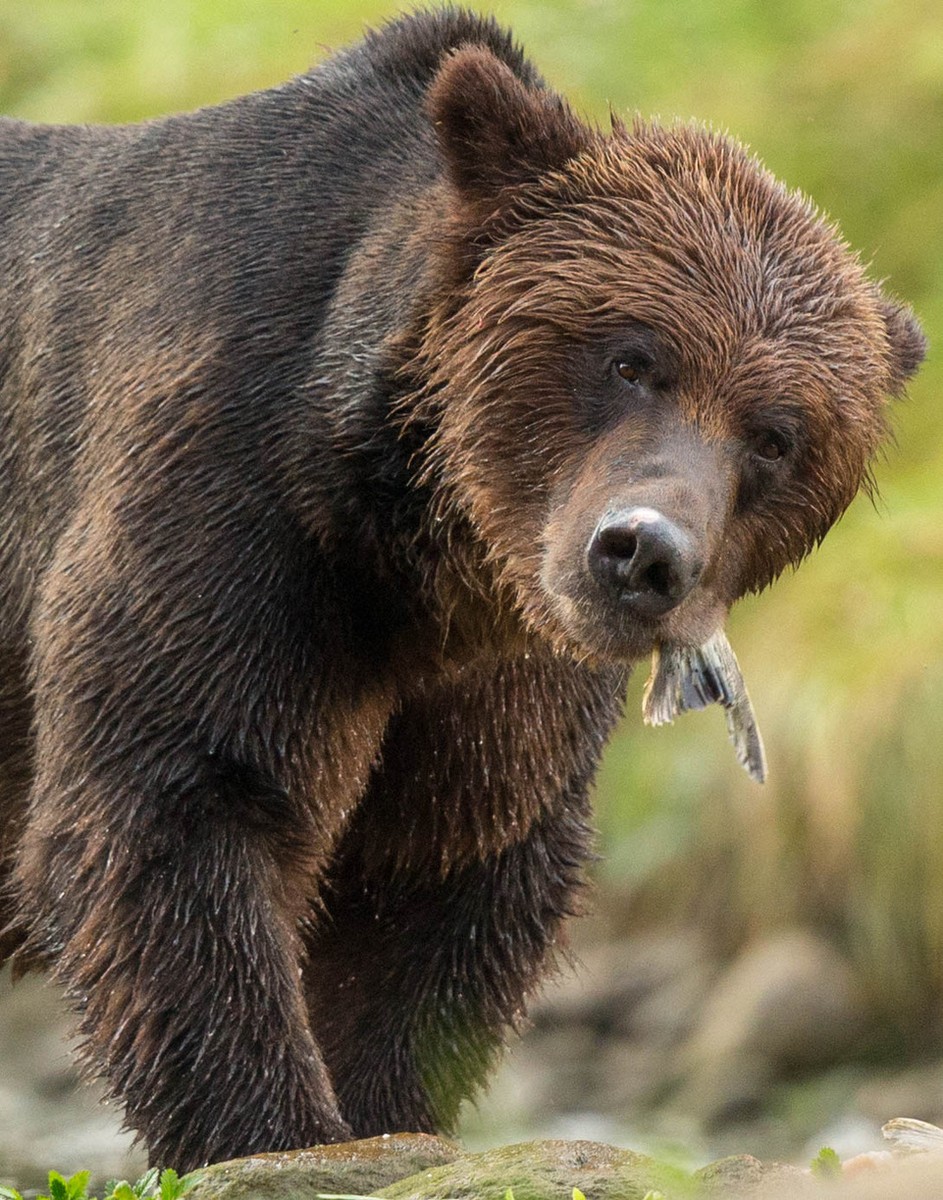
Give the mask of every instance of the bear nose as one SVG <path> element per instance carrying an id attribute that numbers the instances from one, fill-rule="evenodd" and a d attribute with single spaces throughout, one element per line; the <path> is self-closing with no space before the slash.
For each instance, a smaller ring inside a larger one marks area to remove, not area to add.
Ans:
<path id="1" fill-rule="evenodd" d="M 702 572 L 703 564 L 691 536 L 657 510 L 645 507 L 636 507 L 604 517 L 595 530 L 587 550 L 587 562 L 592 575 L 599 585 L 643 616 L 658 616 L 675 607 L 691 590 Z"/>

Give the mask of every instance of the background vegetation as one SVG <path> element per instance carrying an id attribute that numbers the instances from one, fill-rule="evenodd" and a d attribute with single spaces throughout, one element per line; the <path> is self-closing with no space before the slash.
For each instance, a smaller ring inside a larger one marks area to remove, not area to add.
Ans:
<path id="1" fill-rule="evenodd" d="M 798 922 L 827 930 L 861 969 L 895 1051 L 908 1055 L 929 1051 L 940 1041 L 943 980 L 943 414 L 941 406 L 943 322 L 943 12 L 937 0 L 780 0 L 499 0 L 488 7 L 514 28 L 550 81 L 601 122 L 612 109 L 704 121 L 746 140 L 779 176 L 810 193 L 893 290 L 913 304 L 931 337 L 931 358 L 895 417 L 897 440 L 877 469 L 881 498 L 875 507 L 862 498 L 802 571 L 740 606 L 730 625 L 766 739 L 772 778 L 762 790 L 739 773 L 718 712 L 688 717 L 668 731 L 646 730 L 640 722 L 641 673 L 600 779 L 598 809 L 606 851 L 601 883 L 620 892 L 640 921 L 668 911 L 708 922 L 719 943 L 732 950 L 761 930 Z M 0 111 L 36 120 L 127 121 L 205 103 L 278 82 L 397 10 L 394 0 L 111 0 L 2 0 L 0 7 Z"/>

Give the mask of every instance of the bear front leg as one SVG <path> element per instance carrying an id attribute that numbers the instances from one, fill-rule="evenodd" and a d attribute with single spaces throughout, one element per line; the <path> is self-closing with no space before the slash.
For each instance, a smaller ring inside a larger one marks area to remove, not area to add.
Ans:
<path id="1" fill-rule="evenodd" d="M 358 1138 L 405 1131 L 454 1134 L 461 1102 L 479 1090 L 496 1061 L 507 1034 L 523 1018 L 525 999 L 546 970 L 564 918 L 572 910 L 592 838 L 581 803 L 570 812 L 545 818 L 518 844 L 478 864 L 463 866 L 440 878 L 395 869 L 370 874 L 368 885 L 355 885 L 352 876 L 334 890 L 331 921 L 313 948 L 309 971 L 313 1016 L 336 1086 L 341 1110 Z"/>
<path id="2" fill-rule="evenodd" d="M 106 1080 L 110 1094 L 124 1105 L 127 1124 L 142 1135 L 151 1163 L 182 1169 L 251 1153 L 342 1140 L 349 1136 L 310 1027 L 300 988 L 297 923 L 286 898 L 284 863 L 294 850 L 276 830 L 288 817 L 277 789 L 203 770 L 154 794 L 102 778 L 84 778 L 57 801 L 37 794 L 18 872 L 23 909 L 31 911 L 35 951 L 49 959 L 79 1017 L 82 1059 Z"/>
<path id="3" fill-rule="evenodd" d="M 336 688 L 319 654 L 310 609 L 316 581 L 272 535 L 243 538 L 239 557 L 222 545 L 215 564 L 202 546 L 147 560 L 101 540 L 101 519 L 67 537 L 47 574 L 33 626 L 37 769 L 15 872 L 19 919 L 29 935 L 21 957 L 50 965 L 79 1017 L 80 1055 L 125 1109 L 127 1125 L 141 1135 L 153 1163 L 183 1169 L 234 1156 L 345 1139 L 348 1134 L 311 1028 L 301 986 L 301 930 L 311 918 L 323 869 L 376 751 L 385 712 L 377 703 L 366 718 L 348 671 Z M 254 544 L 298 574 L 266 572 L 248 556 Z M 354 727 L 359 741 L 347 747 L 338 731 Z M 193 564 L 202 578 L 191 581 L 183 570 Z M 123 579 L 115 571 L 125 561 L 134 569 Z"/>
<path id="4" fill-rule="evenodd" d="M 527 998 L 550 966 L 564 918 L 577 907 L 585 863 L 591 854 L 588 789 L 604 740 L 621 704 L 623 672 L 591 673 L 568 664 L 530 659 L 495 666 L 432 689 L 404 705 L 390 724 L 378 766 L 324 891 L 329 914 L 312 939 L 307 975 L 312 1019 L 334 1082 L 343 1115 L 358 1137 L 401 1131 L 453 1132 L 461 1102 L 480 1088 L 510 1030 L 522 1020 Z"/>

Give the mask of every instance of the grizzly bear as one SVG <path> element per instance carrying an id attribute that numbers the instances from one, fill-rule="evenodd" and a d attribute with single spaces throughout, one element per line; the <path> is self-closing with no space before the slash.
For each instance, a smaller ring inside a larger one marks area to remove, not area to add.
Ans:
<path id="1" fill-rule="evenodd" d="M 731 140 L 692 126 L 594 129 L 577 119 L 494 22 L 449 8 L 406 16 L 284 86 L 192 114 L 114 129 L 0 123 L 0 627 L 2 634 L 3 955 L 53 972 L 75 1010 L 84 1065 L 102 1076 L 155 1161 L 185 1169 L 215 1159 L 400 1130 L 449 1130 L 551 963 L 591 848 L 587 793 L 633 663 L 664 643 L 696 645 L 720 628 L 731 604 L 807 554 L 854 497 L 885 430 L 885 406 L 921 361 L 924 340 L 910 312 L 883 295 L 828 223 Z"/>

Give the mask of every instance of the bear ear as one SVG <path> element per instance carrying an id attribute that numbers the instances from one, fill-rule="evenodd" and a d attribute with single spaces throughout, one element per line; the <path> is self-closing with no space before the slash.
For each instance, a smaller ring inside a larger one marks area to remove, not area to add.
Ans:
<path id="1" fill-rule="evenodd" d="M 492 52 L 474 45 L 458 49 L 445 61 L 432 83 L 425 107 L 436 130 L 452 184 L 479 220 L 485 220 L 499 208 L 502 190 L 539 179 L 545 173 L 561 167 L 590 144 L 591 132 L 575 117 L 562 99 L 551 92 L 527 88 Z"/>
<path id="2" fill-rule="evenodd" d="M 906 383 L 917 371 L 927 352 L 927 340 L 913 313 L 906 307 L 885 299 L 881 304 L 881 311 L 885 324 L 888 341 L 891 372 L 892 392 L 902 391 Z"/>

